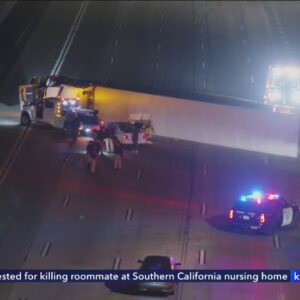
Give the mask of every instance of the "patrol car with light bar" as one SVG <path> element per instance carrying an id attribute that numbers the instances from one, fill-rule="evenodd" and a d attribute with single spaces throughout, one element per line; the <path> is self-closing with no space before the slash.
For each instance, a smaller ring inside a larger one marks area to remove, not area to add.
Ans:
<path id="1" fill-rule="evenodd" d="M 288 227 L 296 228 L 298 225 L 300 215 L 299 206 L 292 202 L 285 199 L 278 194 L 272 193 L 264 193 L 260 191 L 255 191 L 249 195 L 243 195 L 238 199 L 230 210 L 228 216 L 230 224 L 248 229 L 259 230 L 267 234 L 272 234 L 281 228 Z"/>

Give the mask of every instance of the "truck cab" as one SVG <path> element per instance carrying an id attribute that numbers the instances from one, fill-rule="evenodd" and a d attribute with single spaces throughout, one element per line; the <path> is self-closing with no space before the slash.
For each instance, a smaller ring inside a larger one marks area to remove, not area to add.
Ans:
<path id="1" fill-rule="evenodd" d="M 58 128 L 63 128 L 64 120 L 67 113 L 70 109 L 75 109 L 80 107 L 80 102 L 78 98 L 65 98 L 58 96 L 53 89 L 59 89 L 59 87 L 51 87 L 44 89 L 40 89 L 35 85 L 22 85 L 19 89 L 19 97 L 21 113 L 21 124 L 25 126 L 29 126 L 33 122 L 40 122 L 51 125 Z M 52 89 L 52 91 L 48 91 L 45 89 Z"/>
<path id="2" fill-rule="evenodd" d="M 69 110 L 74 108 L 79 108 L 80 104 L 79 99 L 73 98 L 63 98 L 55 95 L 48 97 L 44 97 L 41 95 L 41 91 L 37 89 L 34 85 L 21 85 L 19 91 L 20 102 L 21 116 L 21 124 L 25 126 L 29 126 L 33 122 L 39 122 L 51 125 L 57 128 L 63 128 L 64 120 L 66 115 Z"/>

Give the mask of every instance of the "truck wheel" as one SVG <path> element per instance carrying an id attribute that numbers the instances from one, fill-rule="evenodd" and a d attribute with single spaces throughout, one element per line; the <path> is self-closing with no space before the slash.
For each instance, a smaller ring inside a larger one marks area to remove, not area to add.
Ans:
<path id="1" fill-rule="evenodd" d="M 26 126 L 26 127 L 30 126 L 31 122 L 30 118 L 28 114 L 29 113 L 23 113 L 21 116 L 21 125 Z"/>

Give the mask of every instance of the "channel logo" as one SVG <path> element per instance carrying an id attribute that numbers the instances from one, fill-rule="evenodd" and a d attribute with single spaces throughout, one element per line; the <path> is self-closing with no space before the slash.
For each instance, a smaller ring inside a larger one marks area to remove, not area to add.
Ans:
<path id="1" fill-rule="evenodd" d="M 300 270 L 291 270 L 290 279 L 291 282 L 300 282 Z"/>

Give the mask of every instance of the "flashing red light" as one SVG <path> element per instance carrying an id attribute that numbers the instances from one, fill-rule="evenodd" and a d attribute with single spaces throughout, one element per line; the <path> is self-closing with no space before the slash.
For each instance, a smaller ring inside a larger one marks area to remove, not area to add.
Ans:
<path id="1" fill-rule="evenodd" d="M 123 138 L 125 140 L 129 139 L 128 138 L 128 135 L 124 135 Z"/>
<path id="2" fill-rule="evenodd" d="M 266 220 L 265 215 L 263 212 L 261 215 L 260 213 L 260 223 L 263 224 L 264 224 Z"/>
<path id="3" fill-rule="evenodd" d="M 277 194 L 269 194 L 265 197 L 269 200 L 275 200 L 279 198 L 279 195 Z"/>
<path id="4" fill-rule="evenodd" d="M 232 208 L 229 212 L 229 219 L 233 219 L 234 215 L 234 211 Z"/>

